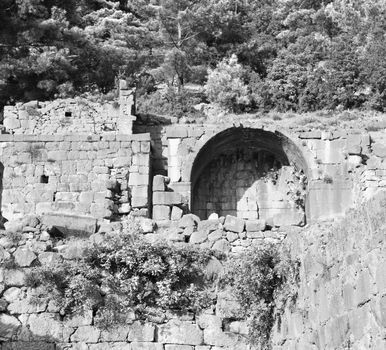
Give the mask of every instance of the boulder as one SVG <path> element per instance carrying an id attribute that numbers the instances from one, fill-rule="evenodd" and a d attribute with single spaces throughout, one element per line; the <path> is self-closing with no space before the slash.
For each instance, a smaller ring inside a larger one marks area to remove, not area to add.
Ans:
<path id="1" fill-rule="evenodd" d="M 236 216 L 227 215 L 225 221 L 224 226 L 225 230 L 234 232 L 239 233 L 244 232 L 245 222 L 243 219 L 235 217 Z"/>
<path id="2" fill-rule="evenodd" d="M 31 266 L 31 265 L 36 258 L 36 256 L 34 252 L 27 248 L 23 248 L 19 247 L 13 254 L 15 259 L 16 264 L 21 267 L 27 267 Z"/>
<path id="3" fill-rule="evenodd" d="M 54 265 L 63 261 L 63 257 L 59 254 L 54 252 L 43 252 L 39 254 L 38 259 L 42 265 L 50 265 L 50 266 Z"/>
<path id="4" fill-rule="evenodd" d="M 197 225 L 200 221 L 200 220 L 197 215 L 191 214 L 185 214 L 179 221 L 178 226 L 182 228 L 184 228 L 194 226 L 192 227 L 197 226 Z"/>
<path id="5" fill-rule="evenodd" d="M 217 218 L 214 220 L 203 220 L 198 223 L 198 225 L 197 229 L 200 230 L 207 230 L 208 232 L 209 233 L 218 229 L 222 227 L 221 226 Z"/>
<path id="6" fill-rule="evenodd" d="M 217 241 L 216 241 L 212 247 L 212 249 L 220 251 L 224 253 L 228 253 L 231 249 L 230 243 L 225 239 L 221 239 Z"/>
<path id="7" fill-rule="evenodd" d="M 200 230 L 192 233 L 190 237 L 189 243 L 194 244 L 198 244 L 206 241 L 208 237 L 208 231 L 206 230 Z"/>
<path id="8" fill-rule="evenodd" d="M 246 230 L 247 232 L 251 232 L 264 231 L 266 228 L 266 221 L 262 219 L 258 220 L 247 220 L 246 223 Z"/>

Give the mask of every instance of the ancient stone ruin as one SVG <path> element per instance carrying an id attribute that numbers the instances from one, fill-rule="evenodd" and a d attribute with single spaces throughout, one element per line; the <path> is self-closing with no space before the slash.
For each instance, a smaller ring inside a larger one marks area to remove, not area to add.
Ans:
<path id="1" fill-rule="evenodd" d="M 237 254 L 264 240 L 278 242 L 288 236 L 295 237 L 307 223 L 329 220 L 343 216 L 347 210 L 371 198 L 379 189 L 386 188 L 386 134 L 383 130 L 371 132 L 353 129 L 310 130 L 303 127 L 284 129 L 274 124 L 264 125 L 257 120 L 249 120 L 238 123 L 218 123 L 186 124 L 157 121 L 146 123 L 135 118 L 132 93 L 121 84 L 119 100 L 112 102 L 91 102 L 80 98 L 41 103 L 36 101 L 5 107 L 3 132 L 0 137 L 1 187 L 1 213 L 4 226 L 10 232 L 22 231 L 25 236 L 19 243 L 13 243 L 4 235 L 0 240 L 0 257 L 2 261 L 13 255 L 17 266 L 0 270 L 0 290 L 3 296 L 0 300 L 0 337 L 3 342 L 1 349 L 72 349 L 191 350 L 250 349 L 245 340 L 245 323 L 230 317 L 233 302 L 228 295 L 219 296 L 214 314 L 190 315 L 161 322 L 143 324 L 134 319 L 132 325 L 107 334 L 93 326 L 93 314 L 70 319 L 61 315 L 51 304 L 33 305 L 29 302 L 30 290 L 25 287 L 25 271 L 36 264 L 80 258 L 87 239 L 98 240 L 105 232 L 122 229 L 129 217 L 139 217 L 145 238 L 150 241 L 163 240 L 193 244 L 231 254 Z M 337 336 L 332 329 L 339 323 L 332 309 L 310 326 L 296 313 L 287 315 L 286 329 L 276 334 L 276 349 L 298 348 L 303 349 L 339 349 L 348 332 L 345 327 Z M 348 305 L 339 305 L 342 315 L 366 301 L 372 289 L 366 288 L 372 264 L 356 266 L 355 274 L 362 269 L 357 287 L 346 281 L 355 291 L 361 289 L 362 296 Z M 295 241 L 300 256 L 311 260 L 314 255 L 311 236 L 301 242 Z M 65 245 L 52 247 L 48 228 L 55 228 L 72 241 Z M 315 272 L 313 262 L 308 262 L 305 274 L 311 283 L 322 283 L 320 271 Z M 313 296 L 306 293 L 305 299 L 319 298 L 338 298 L 339 286 L 336 293 Z M 379 345 L 373 349 L 385 349 L 385 341 L 376 338 Z M 358 259 L 341 250 L 342 259 Z M 360 342 L 363 331 L 357 330 L 359 349 L 365 349 Z M 384 322 L 384 305 L 376 310 Z M 305 334 L 310 337 L 318 335 L 318 340 L 304 341 Z M 371 259 L 376 259 L 367 251 L 360 253 Z M 342 283 L 338 276 L 333 275 L 336 285 Z M 327 302 L 315 305 L 323 309 Z M 354 320 L 362 317 L 360 311 Z"/>

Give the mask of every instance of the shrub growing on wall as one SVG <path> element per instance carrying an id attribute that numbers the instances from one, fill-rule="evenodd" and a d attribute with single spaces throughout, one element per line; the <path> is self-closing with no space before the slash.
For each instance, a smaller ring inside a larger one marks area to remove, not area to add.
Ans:
<path id="1" fill-rule="evenodd" d="M 94 309 L 97 319 L 102 326 L 125 322 L 130 310 L 134 311 L 137 317 L 147 319 L 155 310 L 188 311 L 197 311 L 210 305 L 213 301 L 212 293 L 205 274 L 205 267 L 212 257 L 213 252 L 190 247 L 172 246 L 166 243 L 150 243 L 130 235 L 122 235 L 114 234 L 101 243 L 95 245 L 89 249 L 81 261 L 71 262 L 54 266 L 43 266 L 35 268 L 29 275 L 29 285 L 33 287 L 41 287 L 46 295 L 50 295 L 62 309 L 62 312 L 72 312 L 84 309 Z"/>
<path id="2" fill-rule="evenodd" d="M 242 317 L 249 318 L 249 335 L 250 341 L 260 349 L 265 350 L 271 349 L 270 340 L 271 331 L 275 321 L 280 315 L 284 311 L 284 307 L 289 303 L 295 301 L 297 293 L 298 273 L 298 262 L 290 258 L 289 253 L 275 245 L 270 244 L 254 247 L 240 256 L 234 257 L 229 260 L 225 277 L 221 283 L 231 286 L 234 295 L 240 304 L 243 313 Z"/>

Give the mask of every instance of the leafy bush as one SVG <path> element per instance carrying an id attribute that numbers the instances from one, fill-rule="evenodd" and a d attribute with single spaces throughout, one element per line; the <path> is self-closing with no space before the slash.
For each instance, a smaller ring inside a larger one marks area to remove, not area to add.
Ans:
<path id="1" fill-rule="evenodd" d="M 196 118 L 202 116 L 198 111 L 193 108 L 196 104 L 203 102 L 203 98 L 197 94 L 191 94 L 182 88 L 179 92 L 173 87 L 168 87 L 164 93 L 158 91 L 148 94 L 144 94 L 137 97 L 137 113 L 172 116 L 179 118 L 183 116 Z"/>
<path id="2" fill-rule="evenodd" d="M 256 247 L 252 248 L 241 256 L 230 258 L 226 274 L 222 282 L 224 284 L 230 285 L 234 294 L 241 306 L 243 313 L 243 317 L 249 318 L 250 324 L 249 333 L 250 341 L 263 350 L 270 349 L 270 334 L 275 321 L 281 314 L 284 310 L 285 306 L 296 300 L 297 293 L 298 271 L 299 263 L 291 259 L 288 252 L 272 244 L 268 244 L 260 247 Z"/>
<path id="3" fill-rule="evenodd" d="M 91 247 L 86 253 L 83 260 L 50 266 L 37 267 L 30 274 L 28 280 L 31 287 L 43 287 L 47 294 L 52 296 L 63 312 L 72 312 L 92 308 L 96 313 L 98 323 L 103 326 L 124 322 L 128 310 L 133 310 L 138 317 L 145 319 L 149 317 L 151 310 L 156 309 L 163 311 L 197 311 L 212 304 L 212 297 L 209 282 L 205 274 L 205 267 L 213 255 L 213 252 L 188 247 L 172 246 L 166 243 L 159 243 L 151 244 L 131 235 L 113 234 L 104 241 Z"/>
<path id="4" fill-rule="evenodd" d="M 232 55 L 230 59 L 225 59 L 220 62 L 214 70 L 209 69 L 207 82 L 205 86 L 206 93 L 210 101 L 228 110 L 235 112 L 239 111 L 251 102 L 249 90 L 243 79 L 245 75 L 246 71 L 238 61 L 236 55 Z"/>

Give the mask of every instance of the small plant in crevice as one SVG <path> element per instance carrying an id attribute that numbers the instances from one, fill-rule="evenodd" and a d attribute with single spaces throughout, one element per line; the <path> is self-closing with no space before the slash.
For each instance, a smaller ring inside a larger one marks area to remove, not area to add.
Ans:
<path id="1" fill-rule="evenodd" d="M 148 319 L 155 308 L 162 313 L 166 311 L 191 311 L 196 312 L 213 304 L 214 296 L 214 287 L 205 274 L 205 268 L 215 252 L 189 247 L 173 246 L 166 243 L 149 243 L 130 233 L 110 234 L 103 242 L 94 245 L 87 250 L 85 256 L 82 260 L 53 266 L 41 266 L 34 269 L 28 276 L 28 284 L 32 287 L 42 287 L 50 295 L 61 308 L 63 313 L 79 312 L 92 309 L 96 317 L 96 323 L 102 327 L 106 327 L 126 322 L 128 314 L 133 311 L 138 319 Z"/>
<path id="2" fill-rule="evenodd" d="M 332 184 L 333 182 L 333 178 L 329 175 L 325 174 L 323 178 L 323 182 L 327 184 Z"/>
<path id="3" fill-rule="evenodd" d="M 252 248 L 240 256 L 233 257 L 228 261 L 227 272 L 222 281 L 223 286 L 228 285 L 241 306 L 242 312 L 241 316 L 249 320 L 249 341 L 260 350 L 267 350 L 271 349 L 271 345 L 270 340 L 273 327 L 276 320 L 280 321 L 280 318 L 284 311 L 285 307 L 294 305 L 296 301 L 299 278 L 299 262 L 291 258 L 289 252 L 285 249 L 272 244 L 268 244 Z"/>

